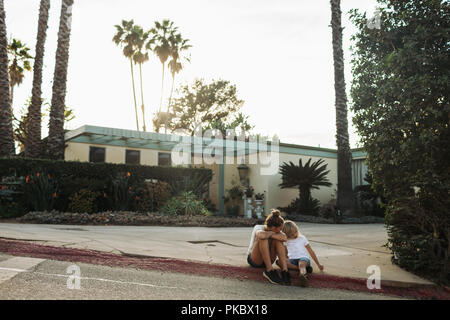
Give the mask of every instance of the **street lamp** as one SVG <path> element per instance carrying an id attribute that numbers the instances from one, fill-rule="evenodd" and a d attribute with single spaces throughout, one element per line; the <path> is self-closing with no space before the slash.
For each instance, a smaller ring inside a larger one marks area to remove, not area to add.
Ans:
<path id="1" fill-rule="evenodd" d="M 241 184 L 246 188 L 248 187 L 248 176 L 249 168 L 246 164 L 242 163 L 237 167 Z"/>

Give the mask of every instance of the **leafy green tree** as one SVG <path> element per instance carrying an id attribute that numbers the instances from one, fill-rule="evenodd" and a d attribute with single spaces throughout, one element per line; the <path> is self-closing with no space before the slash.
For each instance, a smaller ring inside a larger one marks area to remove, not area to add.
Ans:
<path id="1" fill-rule="evenodd" d="M 59 160 L 63 160 L 64 158 L 65 147 L 64 128 L 64 118 L 66 91 L 67 73 L 68 69 L 69 53 L 71 27 L 73 0 L 62 0 L 59 31 L 58 34 L 58 42 L 55 60 L 55 69 L 54 73 L 49 128 L 48 142 L 47 146 L 48 150 L 48 154 L 52 159 Z"/>
<path id="2" fill-rule="evenodd" d="M 8 43 L 6 35 L 6 26 L 4 5 L 4 1 L 0 0 L 0 133 L 0 157 L 5 157 L 15 155 L 15 150 L 12 123 L 12 118 L 10 98 L 10 91 L 8 69 L 8 56 L 7 49 Z"/>
<path id="3" fill-rule="evenodd" d="M 26 157 L 35 158 L 41 155 L 42 146 L 41 145 L 41 123 L 42 91 L 41 87 L 42 83 L 43 63 L 44 58 L 45 44 L 47 33 L 50 4 L 50 0 L 41 0 L 39 14 L 36 48 L 36 54 L 34 62 L 33 72 L 34 72 L 31 103 L 30 103 L 28 111 L 28 118 L 29 122 L 28 127 L 28 134 L 24 142 Z"/>
<path id="4" fill-rule="evenodd" d="M 344 60 L 342 40 L 342 32 L 340 0 L 331 0 L 331 8 L 332 18 L 331 22 L 334 66 L 335 90 L 336 129 L 337 157 L 338 155 L 337 164 L 338 185 L 337 188 L 337 204 L 344 215 L 350 215 L 354 214 L 353 203 L 352 175 L 351 164 L 352 155 L 350 149 L 347 114 L 347 100 L 344 70 Z"/>
<path id="5" fill-rule="evenodd" d="M 168 126 L 170 130 L 182 129 L 187 130 L 190 134 L 194 133 L 195 128 L 199 125 L 204 129 L 210 128 L 214 125 L 220 127 L 230 125 L 234 119 L 232 117 L 242 106 L 244 102 L 237 97 L 237 91 L 236 86 L 225 80 L 216 80 L 206 84 L 203 79 L 196 79 L 193 84 L 183 86 L 178 90 L 179 96 L 174 99 L 171 112 Z"/>
<path id="6" fill-rule="evenodd" d="M 449 57 L 450 45 L 450 5 L 447 1 L 431 0 L 411 0 L 405 1 L 379 0 L 380 28 L 368 28 L 366 14 L 353 10 L 350 17 L 359 30 L 353 37 L 353 81 L 351 91 L 355 116 L 353 120 L 368 156 L 367 164 L 373 176 L 373 184 L 376 191 L 385 198 L 389 246 L 394 254 L 394 262 L 409 270 L 445 283 L 450 283 L 450 216 L 447 211 L 450 206 L 450 172 L 448 162 L 450 158 L 450 138 L 449 125 L 450 61 Z"/>
<path id="7" fill-rule="evenodd" d="M 123 19 L 121 25 L 115 25 L 116 33 L 113 38 L 114 43 L 119 46 L 123 49 L 123 54 L 126 58 L 130 60 L 130 66 L 132 81 L 132 85 L 134 102 L 136 122 L 136 130 L 139 131 L 139 126 L 136 95 L 134 73 L 133 62 L 133 58 L 136 53 L 136 41 L 137 36 L 136 32 L 133 32 L 134 28 L 134 20 L 127 21 Z"/>
<path id="8" fill-rule="evenodd" d="M 311 164 L 312 158 L 311 158 L 303 165 L 301 157 L 299 160 L 299 166 L 290 161 L 289 163 L 284 162 L 280 167 L 279 171 L 282 181 L 279 185 L 280 188 L 299 188 L 299 204 L 298 211 L 304 214 L 308 214 L 309 209 L 313 200 L 311 194 L 311 189 L 318 189 L 322 186 L 329 187 L 332 185 L 327 176 L 330 170 L 327 170 L 327 164 L 323 164 L 325 160 L 321 159 L 316 161 Z"/>

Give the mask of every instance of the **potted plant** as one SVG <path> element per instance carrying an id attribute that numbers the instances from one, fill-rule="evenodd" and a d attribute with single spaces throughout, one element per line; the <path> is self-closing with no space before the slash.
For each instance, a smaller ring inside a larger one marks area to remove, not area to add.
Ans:
<path id="1" fill-rule="evenodd" d="M 264 197 L 265 197 L 264 193 L 256 193 L 255 196 L 255 200 L 256 206 L 255 211 L 258 219 L 262 217 L 262 213 L 264 209 L 263 210 L 263 205 Z"/>
<path id="2" fill-rule="evenodd" d="M 254 193 L 254 188 L 251 186 L 249 186 L 245 191 L 245 193 L 246 197 L 251 199 Z"/>
<path id="3" fill-rule="evenodd" d="M 255 200 L 264 200 L 264 195 L 265 197 L 264 193 L 256 193 L 255 196 Z"/>

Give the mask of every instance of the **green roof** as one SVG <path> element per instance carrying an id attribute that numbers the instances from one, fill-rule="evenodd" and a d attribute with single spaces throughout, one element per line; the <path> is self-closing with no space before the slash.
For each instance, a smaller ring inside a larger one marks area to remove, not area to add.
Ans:
<path id="1" fill-rule="evenodd" d="M 183 141 L 192 145 L 201 141 L 203 148 L 210 145 L 214 141 L 220 145 L 228 147 L 234 146 L 234 150 L 244 150 L 244 142 L 228 140 L 218 140 L 188 136 L 183 136 L 151 132 L 146 132 L 87 125 L 65 133 L 65 141 L 72 142 L 106 145 L 145 149 L 154 149 L 171 151 L 173 147 Z M 337 150 L 325 148 L 283 143 L 279 142 L 279 152 L 284 153 L 320 157 L 337 158 Z M 246 154 L 261 151 L 271 151 L 271 143 L 258 143 L 250 141 L 245 143 Z M 353 158 L 365 158 L 366 154 L 362 148 L 351 149 Z"/>

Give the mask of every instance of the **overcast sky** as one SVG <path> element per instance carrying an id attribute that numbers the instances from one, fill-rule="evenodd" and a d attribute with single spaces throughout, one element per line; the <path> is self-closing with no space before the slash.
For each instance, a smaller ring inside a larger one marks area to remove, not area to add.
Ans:
<path id="1" fill-rule="evenodd" d="M 249 122 L 255 126 L 254 132 L 269 135 L 277 134 L 282 142 L 336 149 L 335 132 L 334 81 L 330 23 L 331 15 L 329 0 L 171 0 L 159 1 L 137 0 L 74 0 L 66 105 L 74 110 L 76 117 L 67 127 L 73 129 L 86 124 L 136 130 L 129 63 L 112 41 L 115 30 L 114 25 L 120 23 L 122 19 L 132 19 L 144 28 L 151 28 L 156 20 L 171 19 L 184 37 L 188 38 L 193 46 L 190 51 L 191 61 L 177 77 L 177 84 L 185 84 L 197 78 L 228 80 L 237 86 L 239 98 L 246 101 L 241 111 L 250 116 Z M 34 55 L 39 7 L 40 0 L 4 0 L 5 6 L 8 38 L 17 38 L 28 44 Z M 46 44 L 43 86 L 43 98 L 51 101 L 51 83 L 53 76 L 61 0 L 52 0 L 48 33 Z M 151 114 L 158 109 L 160 96 L 161 64 L 155 56 L 151 56 L 151 60 L 143 66 L 147 128 L 151 128 L 150 122 Z M 372 17 L 376 4 L 375 0 L 342 0 L 347 91 L 349 92 L 351 79 L 350 60 L 350 37 L 355 31 L 349 20 L 348 10 L 358 7 Z M 14 108 L 16 115 L 31 95 L 32 73 L 28 72 L 21 86 L 15 89 Z M 351 137 L 351 147 L 357 147 L 358 138 L 349 115 L 349 130 Z M 166 92 L 168 97 L 171 77 L 167 77 Z M 44 136 L 48 133 L 44 127 Z"/>

